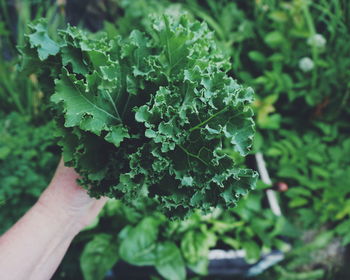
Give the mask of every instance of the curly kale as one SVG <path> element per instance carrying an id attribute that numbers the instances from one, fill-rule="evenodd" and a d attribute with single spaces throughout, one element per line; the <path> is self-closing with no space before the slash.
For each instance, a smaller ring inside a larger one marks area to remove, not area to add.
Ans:
<path id="1" fill-rule="evenodd" d="M 103 33 L 89 34 L 71 26 L 58 32 L 58 39 L 54 41 L 47 34 L 45 21 L 41 20 L 31 25 L 31 31 L 27 38 L 26 46 L 22 48 L 23 59 L 22 68 L 28 72 L 40 72 L 42 86 L 51 96 L 52 107 L 61 138 L 60 143 L 66 165 L 74 167 L 82 177 L 79 182 L 94 197 L 106 196 L 118 198 L 128 202 L 147 196 L 155 199 L 159 204 L 160 210 L 173 216 L 182 215 L 197 207 L 207 212 L 212 206 L 231 207 L 256 184 L 257 172 L 240 167 L 241 157 L 248 154 L 255 129 L 250 104 L 253 99 L 253 90 L 240 85 L 227 74 L 230 64 L 217 48 L 212 34 L 204 23 L 190 20 L 188 16 L 183 15 L 176 18 L 168 16 L 155 20 L 147 30 L 133 30 L 127 38 L 116 37 L 110 38 Z"/>

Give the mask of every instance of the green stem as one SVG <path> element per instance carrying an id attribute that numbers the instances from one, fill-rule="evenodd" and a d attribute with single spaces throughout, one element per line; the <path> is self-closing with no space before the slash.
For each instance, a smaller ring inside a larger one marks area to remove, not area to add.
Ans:
<path id="1" fill-rule="evenodd" d="M 315 27 L 314 24 L 311 13 L 310 14 L 308 3 L 307 3 L 302 6 L 302 9 L 305 17 L 308 28 L 312 38 L 316 33 Z M 311 48 L 312 54 L 312 58 L 315 64 L 315 66 L 312 72 L 312 82 L 311 80 L 312 89 L 313 91 L 316 87 L 316 86 L 318 75 L 317 70 L 318 52 L 317 47 L 314 45 L 312 45 Z"/>
<path id="2" fill-rule="evenodd" d="M 210 121 L 214 118 L 226 111 L 226 110 L 230 107 L 228 106 L 224 108 L 213 115 L 206 120 L 191 128 L 188 130 L 191 132 L 198 129 Z"/>
<path id="3" fill-rule="evenodd" d="M 30 2 L 27 0 L 25 1 L 21 1 L 19 5 L 18 3 L 20 11 L 18 11 L 18 24 L 17 29 L 18 27 L 17 38 L 17 43 L 19 46 L 23 46 L 24 45 L 24 41 L 25 39 L 24 34 L 26 34 L 28 30 L 28 26 L 27 25 L 30 21 Z"/>
<path id="4" fill-rule="evenodd" d="M 180 144 L 177 145 L 187 154 L 187 155 L 197 159 L 203 163 L 203 164 L 208 165 L 207 162 L 206 162 L 197 155 L 194 154 L 190 152 Z"/>

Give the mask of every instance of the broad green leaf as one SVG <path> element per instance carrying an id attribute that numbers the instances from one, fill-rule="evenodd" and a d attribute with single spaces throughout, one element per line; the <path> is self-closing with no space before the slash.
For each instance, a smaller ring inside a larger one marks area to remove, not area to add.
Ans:
<path id="1" fill-rule="evenodd" d="M 180 251 L 178 247 L 172 242 L 166 241 L 157 245 L 155 266 L 160 275 L 162 275 L 165 279 L 174 280 L 181 280 L 186 278 L 185 264 Z"/>
<path id="2" fill-rule="evenodd" d="M 111 235 L 107 234 L 100 233 L 100 234 L 95 235 L 93 239 L 86 245 L 81 256 L 80 260 L 80 264 L 85 280 L 103 280 L 106 274 L 113 266 L 117 261 L 119 259 L 118 254 L 117 245 L 116 241 Z"/>
<path id="3" fill-rule="evenodd" d="M 197 273 L 204 275 L 207 273 L 208 259 L 209 249 L 215 245 L 217 238 L 214 233 L 206 230 L 201 231 L 190 231 L 186 232 L 186 233 L 181 241 L 181 250 L 184 257 L 190 268 Z"/>
<path id="4" fill-rule="evenodd" d="M 115 104 L 111 97 L 97 99 L 96 93 L 89 91 L 86 85 L 82 81 L 77 79 L 74 75 L 69 74 L 66 69 L 62 74 L 59 80 L 56 80 L 56 93 L 52 95 L 51 100 L 56 103 L 62 102 L 65 109 L 65 126 L 70 127 L 79 126 L 80 128 L 94 133 L 100 135 L 103 130 L 108 130 L 108 125 L 118 124 L 120 121 L 117 111 L 113 111 Z M 107 102 L 107 105 L 103 102 Z M 108 103 L 112 103 L 109 106 Z"/>
<path id="5" fill-rule="evenodd" d="M 159 225 L 161 221 L 155 217 L 146 217 L 135 227 L 129 230 L 127 235 L 121 243 L 119 250 L 120 257 L 124 260 L 132 264 L 141 266 L 146 265 L 155 265 L 157 258 L 157 241 L 159 229 Z"/>
<path id="6" fill-rule="evenodd" d="M 249 263 L 252 263 L 257 262 L 260 257 L 261 249 L 257 243 L 252 240 L 250 240 L 245 242 L 240 246 L 242 246 L 246 254 L 246 258 Z"/>
<path id="7" fill-rule="evenodd" d="M 283 44 L 286 40 L 283 35 L 278 31 L 272 31 L 265 36 L 265 40 L 266 44 L 273 48 L 277 47 Z"/>

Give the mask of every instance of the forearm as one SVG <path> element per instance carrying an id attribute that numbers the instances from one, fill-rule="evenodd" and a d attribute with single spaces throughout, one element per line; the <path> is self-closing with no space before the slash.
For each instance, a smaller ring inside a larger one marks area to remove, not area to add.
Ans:
<path id="1" fill-rule="evenodd" d="M 53 179 L 48 187 L 41 196 L 38 201 L 10 230 L 0 237 L 0 271 L 1 279 L 12 280 L 49 280 L 57 268 L 74 237 L 97 216 L 99 212 L 107 200 L 107 198 L 102 198 L 98 200 L 89 197 L 86 191 L 77 185 L 76 181 L 78 174 L 71 168 L 64 167 L 63 162 L 61 162 L 57 169 Z"/>
<path id="2" fill-rule="evenodd" d="M 7 232 L 0 238 L 0 269 L 2 277 L 9 280 L 31 279 L 35 280 L 50 279 L 57 268 L 72 240 L 79 231 L 80 227 L 78 221 L 73 219 L 67 215 L 57 215 L 57 211 L 46 206 L 39 201 Z"/>

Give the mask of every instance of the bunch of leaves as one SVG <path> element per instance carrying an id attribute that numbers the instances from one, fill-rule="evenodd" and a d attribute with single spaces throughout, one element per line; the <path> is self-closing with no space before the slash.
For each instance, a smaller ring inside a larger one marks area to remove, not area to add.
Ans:
<path id="1" fill-rule="evenodd" d="M 324 123 L 317 124 L 320 129 L 307 131 L 303 135 L 290 131 L 280 131 L 280 140 L 274 141 L 266 151 L 270 165 L 276 179 L 285 181 L 291 186 L 284 199 L 287 200 L 289 212 L 294 214 L 296 223 L 305 228 L 318 227 L 325 224 L 332 230 L 333 229 L 342 237 L 344 245 L 350 243 L 350 236 L 347 230 L 349 224 L 348 219 L 350 212 L 350 189 L 349 187 L 350 177 L 349 161 L 350 157 L 350 142 L 340 127 Z"/>
<path id="2" fill-rule="evenodd" d="M 42 191 L 47 185 L 52 175 L 58 160 L 58 155 L 54 154 L 52 148 L 55 141 L 53 134 L 54 126 L 53 121 L 43 125 L 34 125 L 28 118 L 23 116 L 18 113 L 12 113 L 8 115 L 1 115 L 0 122 L 0 202 L 1 227 L 0 232 L 4 232 L 8 228 L 27 211 L 30 206 L 34 203 Z"/>
<path id="3" fill-rule="evenodd" d="M 230 65 L 217 48 L 210 32 L 205 24 L 190 20 L 185 14 L 178 17 L 165 16 L 153 22 L 152 30 L 134 30 L 126 40 L 119 37 L 109 39 L 103 34 L 91 35 L 73 27 L 59 31 L 59 40 L 53 41 L 46 32 L 46 22 L 42 20 L 32 25 L 26 46 L 22 48 L 23 58 L 22 68 L 28 73 L 37 72 L 42 79 L 43 90 L 51 94 L 52 107 L 57 120 L 57 128 L 60 132 L 65 163 L 75 168 L 81 175 L 80 184 L 88 189 L 90 195 L 97 197 L 104 195 L 122 199 L 127 202 L 146 196 L 152 197 L 159 202 L 161 210 L 175 216 L 185 214 L 196 207 L 208 212 L 212 206 L 231 207 L 255 185 L 257 176 L 254 171 L 240 167 L 237 160 L 249 152 L 254 131 L 251 109 L 249 105 L 253 98 L 253 90 L 240 85 L 226 74 Z"/>
<path id="4" fill-rule="evenodd" d="M 185 220 L 171 221 L 159 212 L 155 211 L 154 202 L 148 201 L 129 207 L 116 200 L 109 201 L 103 213 L 98 222 L 91 231 L 98 232 L 85 247 L 80 259 L 80 263 L 85 279 L 102 279 L 111 268 L 121 259 L 135 266 L 154 266 L 159 274 L 166 279 L 186 279 L 186 271 L 190 270 L 199 276 L 208 274 L 209 252 L 211 248 L 233 249 L 237 250 L 244 249 L 247 261 L 251 263 L 257 262 L 262 255 L 274 249 L 286 250 L 289 246 L 279 236 L 293 236 L 297 234 L 284 218 L 274 216 L 270 209 L 264 207 L 264 191 L 249 194 L 248 198 L 240 200 L 239 205 L 235 208 L 225 211 L 217 208 L 210 214 L 204 216 L 197 212 L 192 214 Z"/>
<path id="5" fill-rule="evenodd" d="M 192 17 L 207 23 L 210 29 L 214 31 L 214 35 L 218 46 L 221 50 L 232 62 L 232 67 L 237 78 L 242 74 L 236 71 L 241 62 L 240 56 L 243 54 L 242 42 L 254 36 L 253 27 L 253 22 L 247 17 L 246 12 L 239 7 L 239 3 L 223 0 L 218 1 L 208 0 L 203 1 L 189 0 L 163 0 L 159 1 L 153 0 L 148 1 L 142 0 L 123 0 L 118 3 L 119 8 L 118 17 L 111 18 L 106 15 L 104 18 L 106 31 L 123 36 L 127 36 L 131 32 L 133 28 L 152 29 L 152 16 L 156 15 L 169 14 L 176 15 L 186 12 Z"/>
<path id="6" fill-rule="evenodd" d="M 210 0 L 201 1 L 193 0 L 173 0 L 172 3 L 181 3 L 182 10 L 183 9 L 190 12 L 195 17 L 203 21 L 207 22 L 210 27 L 214 32 L 219 46 L 225 54 L 229 56 L 232 61 L 232 68 L 236 76 L 241 77 L 241 73 L 238 73 L 237 68 L 241 62 L 241 57 L 246 50 L 242 47 L 242 43 L 254 38 L 254 23 L 248 16 L 251 12 L 252 6 L 244 1 L 234 1 L 222 0 L 218 1 Z"/>
<path id="7" fill-rule="evenodd" d="M 89 17 L 100 22 L 104 18 L 104 29 L 110 37 L 119 35 L 123 37 L 127 37 L 133 29 L 152 30 L 153 21 L 152 16 L 156 15 L 169 14 L 176 15 L 187 11 L 191 17 L 206 22 L 209 28 L 214 31 L 216 42 L 223 54 L 231 61 L 233 75 L 247 84 L 255 82 L 251 75 L 256 75 L 254 68 L 259 69 L 261 68 L 252 65 L 247 55 L 249 50 L 257 46 L 257 42 L 251 42 L 259 35 L 255 33 L 254 24 L 254 18 L 249 18 L 248 15 L 254 12 L 254 7 L 249 5 L 243 9 L 240 2 L 224 1 L 215 1 L 211 0 L 201 1 L 191 0 L 175 1 L 161 0 L 163 1 L 149 0 L 122 0 L 118 4 L 114 1 L 109 1 L 107 7 L 114 6 L 116 16 L 111 17 L 109 12 L 104 8 L 99 11 L 98 15 L 89 14 Z M 258 96 L 253 104 L 256 115 L 256 121 L 260 128 L 275 129 L 279 127 L 281 116 L 276 111 L 274 104 L 278 99 L 278 95 L 274 93 L 267 96 Z M 263 57 L 263 55 L 256 52 L 252 51 L 252 56 L 258 56 Z"/>

